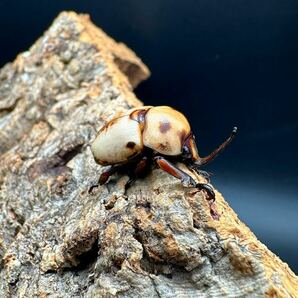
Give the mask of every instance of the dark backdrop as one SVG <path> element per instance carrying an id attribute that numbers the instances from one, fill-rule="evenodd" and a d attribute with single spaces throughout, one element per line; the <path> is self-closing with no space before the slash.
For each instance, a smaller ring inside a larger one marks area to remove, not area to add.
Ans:
<path id="1" fill-rule="evenodd" d="M 117 40 L 124 42 L 138 54 L 152 71 L 152 77 L 137 88 L 136 95 L 148 105 L 170 105 L 179 109 L 188 116 L 197 139 L 201 155 L 207 154 L 227 136 L 235 124 L 239 127 L 239 134 L 233 143 L 221 156 L 206 169 L 214 173 L 213 183 L 222 193 L 244 222 L 248 224 L 262 242 L 289 264 L 294 271 L 298 272 L 298 199 L 297 148 L 298 126 L 297 108 L 298 92 L 298 0 L 247 0 L 192 0 L 176 1 L 172 0 L 148 1 L 131 0 L 57 1 L 22 1 L 0 0 L 0 65 L 12 61 L 19 52 L 27 49 L 42 33 L 61 10 L 73 10 L 90 14 L 94 22 Z"/>

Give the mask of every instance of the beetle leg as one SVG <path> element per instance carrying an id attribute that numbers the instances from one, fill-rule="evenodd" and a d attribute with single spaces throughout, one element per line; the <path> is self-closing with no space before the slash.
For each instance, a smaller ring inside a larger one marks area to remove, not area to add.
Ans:
<path id="1" fill-rule="evenodd" d="M 134 172 L 136 176 L 140 176 L 144 174 L 144 173 L 147 169 L 148 163 L 148 159 L 145 155 L 137 164 L 135 169 Z"/>
<path id="2" fill-rule="evenodd" d="M 90 187 L 88 192 L 91 193 L 92 193 L 93 189 L 97 187 L 106 183 L 110 176 L 114 174 L 119 168 L 118 166 L 110 166 L 102 173 L 101 174 L 98 181 L 98 184 L 93 185 Z"/>
<path id="3" fill-rule="evenodd" d="M 158 166 L 160 168 L 169 174 L 181 180 L 182 184 L 185 186 L 196 187 L 196 183 L 197 184 L 193 178 L 186 173 L 181 170 L 173 164 L 167 160 L 163 157 L 159 156 L 155 156 L 157 157 L 154 157 L 154 160 Z"/>
<path id="4" fill-rule="evenodd" d="M 126 182 L 125 187 L 125 191 L 136 181 L 136 177 L 134 176 L 129 177 L 129 180 Z"/>
<path id="5" fill-rule="evenodd" d="M 211 173 L 209 173 L 209 172 L 198 169 L 195 171 L 200 175 L 204 177 L 207 181 L 209 184 L 210 180 Z"/>
<path id="6" fill-rule="evenodd" d="M 211 199 L 212 203 L 215 199 L 215 194 L 212 188 L 209 184 L 201 183 L 196 183 L 194 179 L 186 173 L 164 158 L 160 156 L 158 156 L 154 157 L 154 159 L 157 164 L 160 168 L 168 173 L 173 176 L 181 180 L 181 181 L 184 186 L 193 187 L 197 188 L 201 190 L 205 190 L 208 194 L 208 197 Z"/>
<path id="7" fill-rule="evenodd" d="M 99 185 L 102 185 L 106 183 L 110 176 L 117 172 L 117 170 L 120 168 L 117 166 L 110 166 L 102 173 L 101 174 L 98 181 Z"/>
<path id="8" fill-rule="evenodd" d="M 214 203 L 215 199 L 215 194 L 213 188 L 209 185 L 211 184 L 199 183 L 196 186 L 197 188 L 201 190 L 205 190 L 208 194 L 209 195 L 208 197 L 208 201 L 209 199 L 211 203 Z"/>
<path id="9" fill-rule="evenodd" d="M 143 176 L 143 175 L 146 171 L 148 168 L 147 169 L 148 163 L 148 159 L 145 155 L 136 165 L 136 166 L 133 171 L 133 172 L 130 176 L 130 177 L 125 186 L 126 191 L 133 183 L 136 179 L 138 177 Z"/>
<path id="10" fill-rule="evenodd" d="M 189 168 L 194 171 L 198 174 L 202 176 L 206 179 L 209 184 L 210 182 L 210 176 L 213 174 L 206 171 L 201 170 L 199 169 L 195 166 L 190 165 Z"/>

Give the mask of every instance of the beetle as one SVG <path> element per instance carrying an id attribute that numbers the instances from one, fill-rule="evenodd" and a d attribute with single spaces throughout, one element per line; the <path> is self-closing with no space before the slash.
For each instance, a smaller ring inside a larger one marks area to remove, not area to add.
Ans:
<path id="1" fill-rule="evenodd" d="M 199 168 L 213 160 L 233 139 L 237 131 L 235 126 L 229 137 L 216 149 L 209 155 L 203 158 L 199 157 L 194 135 L 191 130 L 190 124 L 184 115 L 180 112 L 168 106 L 145 106 L 132 109 L 126 113 L 112 119 L 101 128 L 91 146 L 91 150 L 95 160 L 99 165 L 106 166 L 110 166 L 100 175 L 99 182 L 100 185 L 105 184 L 108 180 L 110 176 L 124 168 L 129 170 L 130 179 L 127 186 L 138 177 L 145 173 L 152 162 L 169 174 L 181 180 L 182 184 L 187 187 L 194 187 L 206 191 L 214 201 L 215 195 L 211 186 L 206 183 L 198 183 L 188 174 L 175 165 L 176 162 L 182 162 L 190 169 L 204 176 L 209 181 L 209 174 Z"/>

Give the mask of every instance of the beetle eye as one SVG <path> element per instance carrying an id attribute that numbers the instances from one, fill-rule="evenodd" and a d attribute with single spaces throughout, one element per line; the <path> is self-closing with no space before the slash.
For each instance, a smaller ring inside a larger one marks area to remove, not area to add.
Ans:
<path id="1" fill-rule="evenodd" d="M 188 158 L 190 155 L 190 151 L 188 147 L 187 146 L 183 146 L 182 151 L 182 153 L 183 157 Z"/>

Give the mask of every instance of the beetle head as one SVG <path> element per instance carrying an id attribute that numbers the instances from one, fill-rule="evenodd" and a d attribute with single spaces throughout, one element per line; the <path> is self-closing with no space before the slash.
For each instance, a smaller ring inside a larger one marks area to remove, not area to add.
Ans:
<path id="1" fill-rule="evenodd" d="M 195 142 L 195 138 L 193 134 L 191 133 L 186 139 L 182 147 L 182 156 L 183 160 L 188 161 L 196 162 L 199 158 L 197 147 Z"/>
<path id="2" fill-rule="evenodd" d="M 194 167 L 198 167 L 206 164 L 213 160 L 218 154 L 222 152 L 225 148 L 232 140 L 235 136 L 237 132 L 237 127 L 234 127 L 232 132 L 228 138 L 217 148 L 210 154 L 207 156 L 203 158 L 199 157 L 198 152 L 196 145 L 194 136 L 191 134 L 187 137 L 182 148 L 182 158 L 187 162 L 192 162 L 192 166 Z"/>

